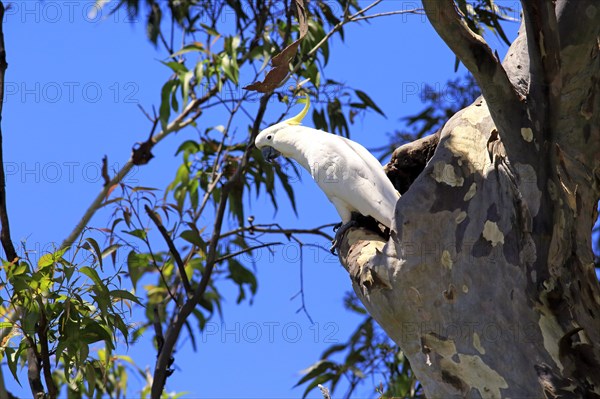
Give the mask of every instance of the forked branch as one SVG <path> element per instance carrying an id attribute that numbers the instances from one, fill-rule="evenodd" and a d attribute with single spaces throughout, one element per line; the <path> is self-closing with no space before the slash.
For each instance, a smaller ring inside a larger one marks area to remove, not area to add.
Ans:
<path id="1" fill-rule="evenodd" d="M 157 227 L 162 236 L 166 243 L 174 259 L 178 269 L 180 277 L 187 295 L 191 294 L 192 290 L 187 274 L 185 270 L 185 265 L 183 261 L 179 252 L 175 246 L 174 243 L 166 229 L 159 218 L 158 214 L 153 211 L 148 205 L 145 205 L 145 210 L 148 215 Z"/>
<path id="2" fill-rule="evenodd" d="M 453 0 L 423 0 L 423 5 L 428 19 L 439 35 L 475 78 L 487 103 L 496 124 L 501 131 L 508 127 L 501 115 L 509 113 L 513 108 L 519 104 L 519 98 L 500 61 L 495 55 L 484 39 L 470 29 L 457 10 Z"/>

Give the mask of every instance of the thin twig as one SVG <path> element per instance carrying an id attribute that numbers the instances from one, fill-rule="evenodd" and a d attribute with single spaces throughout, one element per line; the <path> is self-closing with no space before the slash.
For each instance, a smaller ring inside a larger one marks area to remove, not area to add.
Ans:
<path id="1" fill-rule="evenodd" d="M 219 182 L 223 175 L 223 173 L 219 172 L 214 179 L 209 185 L 205 193 L 201 204 L 197 213 L 198 215 L 202 214 L 206 205 L 207 205 L 211 195 L 214 190 L 217 186 Z"/>
<path id="2" fill-rule="evenodd" d="M 350 16 L 345 15 L 343 19 L 334 26 L 309 52 L 304 55 L 304 59 L 306 59 L 314 55 L 320 47 L 326 43 L 329 39 L 345 25 L 351 22 L 367 19 L 374 18 L 374 16 L 368 17 L 364 17 L 363 14 L 383 1 L 381 0 L 377 0 Z M 303 64 L 304 60 L 302 61 L 294 66 L 286 78 L 281 82 L 282 86 L 290 77 L 294 76 Z M 413 9 L 411 10 L 403 10 L 395 11 L 393 15 L 402 14 L 415 13 L 423 9 Z M 382 13 L 382 16 L 387 14 Z"/>
<path id="3" fill-rule="evenodd" d="M 185 270 L 185 266 L 183 262 L 179 252 L 175 246 L 168 232 L 158 217 L 158 215 L 145 203 L 144 208 L 146 212 L 158 229 L 166 243 L 177 265 L 182 283 L 186 292 L 188 295 L 193 291 L 191 286 Z"/>
<path id="4" fill-rule="evenodd" d="M 384 0 L 377 0 L 360 10 L 356 13 L 350 17 L 350 20 L 361 15 L 365 13 L 371 9 L 376 6 Z"/>
<path id="5" fill-rule="evenodd" d="M 270 243 L 267 243 L 251 247 L 232 253 L 222 256 L 216 259 L 215 262 L 217 264 L 229 259 L 240 255 L 246 253 L 259 249 L 266 247 L 268 247 L 278 245 L 283 245 L 283 243 L 279 242 L 274 242 Z"/>
<path id="6" fill-rule="evenodd" d="M 305 234 L 318 235 L 328 239 L 332 240 L 331 236 L 321 230 L 325 228 L 335 226 L 335 224 L 333 223 L 316 227 L 312 229 L 285 229 L 276 224 L 259 225 L 245 226 L 223 233 L 220 238 L 238 234 L 250 231 L 259 233 L 282 234 L 286 236 L 290 236 L 296 234 Z M 276 228 L 270 227 L 272 226 L 276 226 Z"/>
<path id="7" fill-rule="evenodd" d="M 314 324 L 313 320 L 309 313 L 306 305 L 304 285 L 304 271 L 303 252 L 303 248 L 301 244 L 300 249 L 300 290 L 301 302 L 301 306 L 300 310 L 302 310 L 309 320 L 312 326 L 313 323 Z"/>
<path id="8" fill-rule="evenodd" d="M 419 14 L 423 14 L 424 10 L 421 8 L 414 8 L 416 9 L 408 10 L 400 10 L 385 12 L 374 14 L 363 16 L 356 17 L 352 19 L 352 22 L 354 22 L 372 19 L 387 16 L 397 15 L 409 13 Z"/>

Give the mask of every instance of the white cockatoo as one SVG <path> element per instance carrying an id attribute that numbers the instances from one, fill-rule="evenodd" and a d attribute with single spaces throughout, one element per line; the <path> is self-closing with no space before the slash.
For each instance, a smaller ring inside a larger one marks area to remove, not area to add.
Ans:
<path id="1" fill-rule="evenodd" d="M 400 196 L 386 175 L 379 161 L 363 146 L 351 140 L 330 133 L 299 125 L 309 110 L 310 103 L 307 95 L 304 109 L 296 116 L 262 130 L 255 139 L 256 147 L 260 150 L 267 161 L 271 161 L 280 155 L 293 159 L 307 170 L 335 207 L 342 220 L 341 226 L 337 231 L 331 250 L 333 251 L 339 243 L 342 235 L 348 228 L 356 224 L 353 219 L 353 213 L 372 217 L 387 228 L 391 227 L 396 203 Z"/>

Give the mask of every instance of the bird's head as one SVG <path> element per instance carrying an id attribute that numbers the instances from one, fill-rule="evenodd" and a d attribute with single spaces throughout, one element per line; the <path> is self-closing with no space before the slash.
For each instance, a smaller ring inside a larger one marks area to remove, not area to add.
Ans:
<path id="1" fill-rule="evenodd" d="M 255 142 L 256 147 L 261 150 L 263 156 L 269 163 L 280 155 L 284 149 L 285 144 L 282 139 L 282 136 L 291 128 L 296 127 L 301 124 L 302 120 L 307 114 L 310 107 L 309 95 L 306 95 L 305 106 L 299 114 L 291 118 L 271 126 L 261 131 L 256 137 Z"/>

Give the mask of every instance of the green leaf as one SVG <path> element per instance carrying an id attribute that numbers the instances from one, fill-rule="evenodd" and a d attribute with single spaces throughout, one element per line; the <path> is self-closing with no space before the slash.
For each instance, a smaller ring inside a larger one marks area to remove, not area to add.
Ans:
<path id="1" fill-rule="evenodd" d="M 123 320 L 119 315 L 114 315 L 114 322 L 112 327 L 114 331 L 114 326 L 120 331 L 124 338 L 126 344 L 128 345 L 129 339 L 129 330 L 127 326 Z"/>
<path id="2" fill-rule="evenodd" d="M 220 36 L 220 34 L 213 28 L 205 24 L 201 23 L 200 22 L 200 26 L 209 34 L 213 36 Z"/>
<path id="3" fill-rule="evenodd" d="M 147 238 L 147 232 L 143 229 L 134 229 L 136 230 L 128 231 L 122 231 L 122 232 L 127 234 L 141 239 L 144 240 Z"/>
<path id="4" fill-rule="evenodd" d="M 206 51 L 202 43 L 198 42 L 193 42 L 193 43 L 186 45 L 180 50 L 171 55 L 170 57 L 173 58 L 177 57 L 183 54 L 195 51 L 205 52 Z"/>
<path id="5" fill-rule="evenodd" d="M 201 150 L 200 144 L 196 141 L 192 140 L 186 140 L 179 146 L 175 154 L 176 155 L 181 154 L 179 153 L 184 152 L 184 154 L 190 154 L 195 153 Z"/>
<path id="6" fill-rule="evenodd" d="M 293 188 L 289 182 L 289 176 L 285 174 L 280 165 L 276 163 L 275 171 L 280 180 L 289 199 L 293 210 L 296 216 L 298 216 L 297 210 L 296 206 L 295 195 Z"/>
<path id="7" fill-rule="evenodd" d="M 102 269 L 103 265 L 102 260 L 102 252 L 99 245 L 98 244 L 93 238 L 89 237 L 88 237 L 84 240 L 90 245 L 93 250 L 95 257 L 98 262 L 101 269 Z"/>
<path id="8" fill-rule="evenodd" d="M 147 31 L 147 35 L 151 42 L 155 45 L 157 44 L 157 39 L 160 32 L 160 25 L 162 17 L 162 12 L 157 3 L 152 3 L 151 10 L 148 16 L 147 25 L 146 27 Z"/>
<path id="9" fill-rule="evenodd" d="M 385 117 L 385 115 L 383 112 L 374 102 L 366 93 L 360 90 L 355 90 L 356 94 L 363 103 L 374 110 L 378 113 Z"/>
<path id="10" fill-rule="evenodd" d="M 194 309 L 193 312 L 194 315 L 198 321 L 198 324 L 200 331 L 203 331 L 207 321 L 204 315 L 201 310 L 197 309 Z"/>
<path id="11" fill-rule="evenodd" d="M 177 99 L 177 91 L 175 90 L 174 89 L 171 95 L 171 107 L 175 112 L 179 112 L 179 103 Z"/>
<path id="12" fill-rule="evenodd" d="M 181 232 L 180 237 L 186 241 L 198 247 L 204 251 L 205 251 L 207 247 L 207 243 L 203 240 L 198 231 L 194 230 L 186 230 L 186 231 Z"/>
<path id="13" fill-rule="evenodd" d="M 243 266 L 239 262 L 234 259 L 229 259 L 229 273 L 228 278 L 230 278 L 233 282 L 237 284 L 239 288 L 239 292 L 237 300 L 238 305 L 245 297 L 244 285 L 248 285 L 252 295 L 256 294 L 257 287 L 257 283 L 256 276 L 249 270 Z"/>
<path id="14" fill-rule="evenodd" d="M 11 329 L 13 328 L 15 324 L 10 322 L 0 322 L 0 329 Z"/>
<path id="15" fill-rule="evenodd" d="M 42 256 L 38 261 L 38 267 L 43 268 L 51 265 L 54 264 L 54 254 L 50 253 L 48 253 L 43 255 Z"/>
<path id="16" fill-rule="evenodd" d="M 187 104 L 189 95 L 190 83 L 190 82 L 194 75 L 194 71 L 187 71 L 179 76 L 181 82 L 183 97 L 183 103 L 184 107 Z"/>
<path id="17" fill-rule="evenodd" d="M 105 248 L 101 253 L 101 258 L 103 259 L 112 254 L 122 246 L 119 244 L 113 244 Z"/>
<path id="18" fill-rule="evenodd" d="M 330 361 L 326 360 L 319 360 L 318 362 L 306 369 L 300 372 L 305 375 L 298 381 L 295 386 L 298 386 L 325 373 L 327 371 L 334 369 L 336 366 L 336 364 Z"/>
<path id="19" fill-rule="evenodd" d="M 96 270 L 92 268 L 87 266 L 84 266 L 79 269 L 81 273 L 85 275 L 91 279 L 96 287 L 102 292 L 104 292 L 108 293 L 108 291 L 106 287 L 102 281 Z"/>
<path id="20" fill-rule="evenodd" d="M 230 56 L 235 57 L 237 53 L 239 47 L 241 43 L 239 36 L 230 36 L 225 39 L 225 47 L 224 45 L 225 50 Z"/>
<path id="21" fill-rule="evenodd" d="M 67 248 L 65 248 L 57 251 L 53 253 L 44 254 L 38 261 L 38 267 L 43 268 L 50 266 L 57 262 L 61 259 L 63 254 L 66 252 Z"/>
<path id="22" fill-rule="evenodd" d="M 171 95 L 174 91 L 179 83 L 179 80 L 168 80 L 163 86 L 161 92 L 161 104 L 159 110 L 159 117 L 161 124 L 162 129 L 166 130 L 170 116 L 171 110 L 171 102 L 170 104 Z"/>
<path id="23" fill-rule="evenodd" d="M 138 254 L 133 250 L 129 252 L 127 259 L 128 273 L 133 284 L 133 288 L 136 289 L 139 278 L 143 275 L 149 264 L 149 260 L 147 255 L 142 254 Z"/>
<path id="24" fill-rule="evenodd" d="M 81 339 L 87 344 L 91 344 L 100 341 L 105 341 L 112 349 L 112 337 L 110 333 L 106 327 L 91 319 L 87 319 L 84 323 L 85 324 L 82 330 L 81 334 Z"/>
<path id="25" fill-rule="evenodd" d="M 323 358 L 327 358 L 331 355 L 335 353 L 343 351 L 347 348 L 347 344 L 336 344 L 338 345 L 333 345 L 326 349 L 321 356 Z"/>
<path id="26" fill-rule="evenodd" d="M 10 347 L 6 347 L 5 349 L 4 347 L 5 356 L 6 360 L 12 375 L 16 382 L 22 387 L 22 386 L 19 381 L 17 375 L 17 366 L 18 356 L 15 356 L 15 349 Z M 26 340 L 22 340 L 22 342 L 24 341 Z"/>
<path id="27" fill-rule="evenodd" d="M 86 393 L 89 397 L 93 397 L 94 392 L 96 383 L 96 373 L 95 368 L 94 368 L 92 363 L 86 363 L 85 367 L 86 371 L 86 375 L 87 387 Z"/>
<path id="28" fill-rule="evenodd" d="M 316 129 L 324 130 L 325 131 L 329 131 L 327 123 L 325 116 L 324 110 L 322 108 L 319 112 L 316 108 L 315 110 L 314 108 L 312 118 L 313 116 L 313 125 L 314 123 Z"/>
<path id="29" fill-rule="evenodd" d="M 171 70 L 179 75 L 188 72 L 188 68 L 182 63 L 175 61 L 171 61 L 169 62 L 159 61 L 163 64 L 171 69 Z"/>
<path id="30" fill-rule="evenodd" d="M 239 68 L 235 59 L 227 55 L 223 55 L 222 58 L 221 65 L 224 73 L 236 86 L 239 82 Z"/>
<path id="31" fill-rule="evenodd" d="M 136 296 L 130 292 L 125 290 L 114 290 L 110 291 L 110 296 L 115 299 L 124 300 L 128 300 L 133 302 L 139 305 L 143 305 L 142 304 L 137 296 Z"/>
<path id="32" fill-rule="evenodd" d="M 10 278 L 21 275 L 29 271 L 29 265 L 25 262 L 19 262 L 19 264 L 12 266 L 8 267 L 9 272 L 9 276 Z"/>

